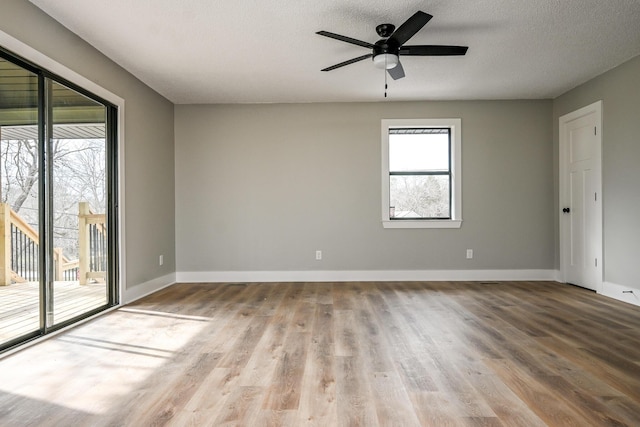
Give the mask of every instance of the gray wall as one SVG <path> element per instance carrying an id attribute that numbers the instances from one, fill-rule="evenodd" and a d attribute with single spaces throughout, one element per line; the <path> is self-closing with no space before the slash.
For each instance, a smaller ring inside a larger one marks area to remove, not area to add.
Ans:
<path id="1" fill-rule="evenodd" d="M 555 99 L 553 103 L 554 153 L 558 152 L 558 119 L 563 115 L 599 100 L 603 100 L 603 181 L 604 281 L 619 285 L 640 289 L 640 186 L 640 83 L 640 56 L 582 85 Z M 557 182 L 557 154 L 554 163 L 555 178 Z"/>
<path id="2" fill-rule="evenodd" d="M 557 208 L 558 117 L 600 99 L 604 101 L 604 150 L 603 154 L 605 281 L 638 288 L 640 249 L 639 197 L 640 122 L 637 107 L 640 102 L 640 56 L 552 101 L 449 102 L 224 106 L 175 106 L 175 176 L 174 171 L 174 106 L 25 0 L 2 0 L 0 29 L 126 100 L 126 258 L 128 288 L 177 271 L 469 269 L 550 269 L 559 267 Z M 463 127 L 463 227 L 458 230 L 384 230 L 380 223 L 380 118 L 462 117 Z M 475 249 L 475 260 L 464 260 L 465 248 Z M 324 251 L 324 261 L 313 260 L 316 248 Z M 164 254 L 165 264 L 158 267 L 159 254 Z"/>
<path id="3" fill-rule="evenodd" d="M 554 269 L 554 203 L 552 113 L 552 101 L 481 101 L 475 102 L 361 103 L 340 104 L 175 106 L 177 271 L 181 272 L 222 271 L 517 269 Z M 458 117 L 462 118 L 463 220 L 462 229 L 383 229 L 381 223 L 380 120 L 384 118 L 439 118 Z M 475 249 L 475 260 L 465 260 L 465 248 Z M 323 261 L 313 259 L 317 249 L 323 250 Z"/>
<path id="4" fill-rule="evenodd" d="M 125 100 L 125 130 L 126 188 L 125 211 L 126 229 L 126 275 L 128 288 L 175 272 L 174 162 L 173 105 L 31 4 L 24 0 L 2 0 L 0 19 L 1 30 L 117 95 Z M 164 265 L 159 267 L 158 254 L 164 254 Z"/>

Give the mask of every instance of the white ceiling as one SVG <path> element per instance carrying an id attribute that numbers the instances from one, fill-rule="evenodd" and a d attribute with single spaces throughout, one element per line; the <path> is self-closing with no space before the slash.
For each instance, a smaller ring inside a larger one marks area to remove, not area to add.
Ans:
<path id="1" fill-rule="evenodd" d="M 541 99 L 552 98 L 640 54 L 640 0 L 421 0 L 241 0 L 223 1 L 201 0 L 29 0 L 34 4 L 174 103 L 229 103 L 383 101 L 384 72 L 366 60 L 329 72 L 320 72 L 322 68 L 369 53 L 367 49 L 317 35 L 316 31 L 325 30 L 373 43 L 377 40 L 376 25 L 388 22 L 398 26 L 419 9 L 435 17 L 406 44 L 445 44 L 470 46 L 467 55 L 462 57 L 401 57 L 407 77 L 396 81 L 389 79 L 389 100 L 512 99 Z"/>

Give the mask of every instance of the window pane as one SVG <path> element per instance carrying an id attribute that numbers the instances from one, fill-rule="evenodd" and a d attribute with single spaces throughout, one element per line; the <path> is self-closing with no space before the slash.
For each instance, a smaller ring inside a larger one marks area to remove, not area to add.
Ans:
<path id="1" fill-rule="evenodd" d="M 450 218 L 449 189 L 449 176 L 439 175 L 428 175 L 410 176 L 405 175 L 401 176 L 390 176 L 390 219 L 407 218 Z"/>
<path id="2" fill-rule="evenodd" d="M 389 138 L 389 171 L 394 172 L 411 171 L 415 172 L 422 171 L 449 171 L 449 134 L 396 134 L 390 133 Z"/>
<path id="3" fill-rule="evenodd" d="M 13 63 L 0 58 L 0 214 L 2 218 L 0 243 L 0 345 L 40 329 L 40 281 L 42 273 L 40 269 L 39 206 L 39 164 L 40 158 L 38 128 L 38 76 Z"/>
<path id="4" fill-rule="evenodd" d="M 59 83 L 51 82 L 52 87 L 53 123 L 51 146 L 52 166 L 53 234 L 55 274 L 54 287 L 53 324 L 57 324 L 83 314 L 108 303 L 107 259 L 106 194 L 106 110 L 105 106 Z"/>

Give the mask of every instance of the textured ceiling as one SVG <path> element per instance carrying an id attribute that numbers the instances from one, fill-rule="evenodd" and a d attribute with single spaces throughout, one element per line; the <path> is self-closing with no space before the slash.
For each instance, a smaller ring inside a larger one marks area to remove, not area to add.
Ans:
<path id="1" fill-rule="evenodd" d="M 389 100 L 514 99 L 539 99 L 552 98 L 640 54 L 640 0 L 435 0 L 431 1 L 331 0 L 245 0 L 223 1 L 201 0 L 29 0 L 34 4 L 174 103 L 229 103 L 383 101 L 384 73 L 367 60 L 329 72 L 320 72 L 322 68 L 369 53 L 367 49 L 317 35 L 316 31 L 325 30 L 373 43 L 379 38 L 375 32 L 376 25 L 389 22 L 398 26 L 419 9 L 435 17 L 407 44 L 445 44 L 470 46 L 467 55 L 462 57 L 401 57 L 407 77 L 396 81 L 389 79 Z"/>

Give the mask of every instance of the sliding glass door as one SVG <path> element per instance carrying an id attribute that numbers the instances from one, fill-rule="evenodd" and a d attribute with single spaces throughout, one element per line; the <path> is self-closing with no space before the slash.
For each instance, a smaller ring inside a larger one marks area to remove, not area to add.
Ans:
<path id="1" fill-rule="evenodd" d="M 38 124 L 41 120 L 38 101 L 39 76 L 33 72 L 0 57 L 0 227 L 0 344 L 38 333 L 41 328 L 41 307 L 42 295 L 39 283 L 42 276 L 40 257 L 41 240 L 39 235 L 40 225 L 40 173 L 41 153 L 38 132 Z"/>
<path id="2" fill-rule="evenodd" d="M 107 107 L 58 83 L 47 81 L 51 85 L 50 102 L 53 124 L 47 149 L 50 154 L 48 165 L 52 172 L 51 183 L 53 259 L 53 291 L 48 293 L 53 299 L 49 314 L 50 323 L 57 324 L 107 304 L 108 300 L 107 278 L 108 264 L 107 250 L 108 234 L 106 218 L 107 207 L 106 129 Z"/>
<path id="3" fill-rule="evenodd" d="M 117 241 L 114 237 L 117 221 L 115 205 L 116 195 L 116 108 L 105 101 L 33 65 L 0 51 L 0 192 L 0 350 L 47 333 L 117 304 Z"/>

